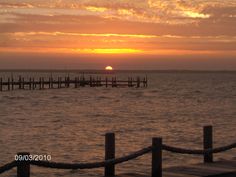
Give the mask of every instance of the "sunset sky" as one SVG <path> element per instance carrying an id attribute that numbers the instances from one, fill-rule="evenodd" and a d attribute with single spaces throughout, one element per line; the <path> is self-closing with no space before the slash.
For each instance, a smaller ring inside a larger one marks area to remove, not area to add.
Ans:
<path id="1" fill-rule="evenodd" d="M 236 70 L 236 0 L 123 0 L 22 0 L 0 0 L 0 69 L 8 69 L 12 68 L 27 69 L 103 69 L 106 65 L 110 65 L 118 69 L 179 69 L 222 70 Z"/>

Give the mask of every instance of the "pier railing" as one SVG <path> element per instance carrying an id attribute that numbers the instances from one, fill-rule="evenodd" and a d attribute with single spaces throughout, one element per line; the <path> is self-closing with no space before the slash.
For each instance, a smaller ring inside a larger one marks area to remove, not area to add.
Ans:
<path id="1" fill-rule="evenodd" d="M 18 89 L 21 90 L 34 90 L 39 89 L 37 90 L 50 89 L 56 89 L 73 87 L 76 88 L 88 86 L 91 87 L 103 87 L 101 86 L 110 87 L 138 87 L 136 88 L 143 87 L 147 87 L 148 83 L 148 81 L 147 76 L 143 78 L 139 77 L 129 77 L 126 79 L 119 79 L 116 77 L 104 77 L 106 78 L 91 76 L 86 78 L 83 74 L 82 76 L 77 76 L 72 78 L 69 76 L 63 77 L 59 77 L 55 78 L 51 76 L 52 77 L 44 78 L 46 77 L 41 77 L 37 78 L 31 77 L 27 79 L 23 77 L 19 76 L 18 80 L 13 78 L 14 77 L 8 78 L 10 77 L 3 79 L 1 76 L 0 81 L 0 91 L 10 91 Z"/>
<path id="2" fill-rule="evenodd" d="M 162 143 L 162 138 L 155 138 L 157 137 L 152 138 L 152 145 L 144 148 L 140 150 L 125 156 L 117 158 L 115 156 L 115 133 L 107 133 L 105 136 L 105 159 L 104 161 L 88 163 L 62 163 L 46 161 L 25 161 L 27 160 L 19 161 L 13 161 L 1 167 L 0 168 L 0 174 L 12 169 L 12 168 L 17 167 L 17 177 L 30 177 L 30 166 L 33 165 L 41 167 L 49 168 L 64 169 L 83 169 L 104 168 L 104 176 L 106 177 L 111 176 L 115 176 L 115 165 L 131 160 L 144 155 L 151 152 L 152 154 L 152 159 L 151 163 L 152 167 L 151 176 L 154 177 L 162 177 L 162 152 L 163 150 L 175 153 L 186 154 L 198 155 L 202 155 L 205 163 L 213 163 L 213 154 L 227 151 L 236 148 L 236 142 L 222 147 L 213 148 L 213 135 L 212 126 L 205 126 L 203 129 L 203 149 L 189 149 L 170 146 Z M 18 153 L 18 155 L 30 155 L 30 153 Z"/>

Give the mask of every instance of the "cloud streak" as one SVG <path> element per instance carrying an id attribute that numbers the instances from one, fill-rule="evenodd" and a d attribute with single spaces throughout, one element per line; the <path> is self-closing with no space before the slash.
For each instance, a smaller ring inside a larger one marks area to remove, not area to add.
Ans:
<path id="1" fill-rule="evenodd" d="M 0 52 L 4 52 L 16 53 L 23 52 L 25 53 L 41 51 L 52 53 L 95 54 L 118 54 L 122 53 L 127 54 L 141 54 L 149 56 L 165 55 L 174 57 L 176 55 L 198 55 L 209 54 L 213 58 L 224 51 L 226 56 L 235 57 L 236 45 L 236 0 L 228 0 L 226 3 L 220 0 L 209 1 L 203 0 L 133 0 L 118 0 L 114 1 L 98 0 L 60 0 L 56 1 L 32 0 L 2 0 L 0 3 Z"/>

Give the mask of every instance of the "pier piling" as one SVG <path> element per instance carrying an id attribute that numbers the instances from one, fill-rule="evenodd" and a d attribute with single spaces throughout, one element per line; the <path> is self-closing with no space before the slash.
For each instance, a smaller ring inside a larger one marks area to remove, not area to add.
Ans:
<path id="1" fill-rule="evenodd" d="M 152 141 L 152 177 L 162 177 L 162 138 L 153 138 Z"/>
<path id="2" fill-rule="evenodd" d="M 204 126 L 203 129 L 203 146 L 204 150 L 208 149 L 212 149 L 213 147 L 213 130 L 212 126 Z M 206 153 L 208 154 L 204 154 L 204 163 L 209 163 L 213 162 L 213 154 L 211 153 Z"/>
<path id="3" fill-rule="evenodd" d="M 18 160 L 17 163 L 18 163 L 17 166 L 17 177 L 30 177 L 30 165 L 29 160 L 27 161 L 24 157 L 23 159 L 22 161 Z M 21 156 L 23 157 L 29 156 L 31 154 L 27 152 L 22 152 L 17 154 L 19 158 Z"/>
<path id="4" fill-rule="evenodd" d="M 7 83 L 8 87 L 8 92 L 10 89 L 10 78 L 8 78 L 8 85 Z"/>
<path id="5" fill-rule="evenodd" d="M 106 133 L 105 138 L 105 160 L 114 159 L 115 157 L 115 134 L 113 133 Z M 105 166 L 105 172 L 104 176 L 107 177 L 115 176 L 115 166 L 116 165 L 113 164 Z"/>
<path id="6" fill-rule="evenodd" d="M 3 85 L 2 87 L 3 81 L 1 77 L 0 80 L 0 91 L 3 91 Z"/>
<path id="7" fill-rule="evenodd" d="M 123 79 L 117 79 L 117 77 L 110 77 L 112 78 L 105 77 L 103 78 L 99 76 L 90 76 L 89 78 L 85 78 L 83 74 L 83 76 L 74 76 L 76 77 L 72 78 L 69 76 L 63 77 L 65 78 L 58 77 L 55 79 L 51 76 L 45 79 L 44 77 L 35 78 L 30 76 L 27 80 L 23 77 L 19 76 L 18 80 L 14 82 L 13 76 L 12 78 L 8 78 L 4 81 L 3 77 L 0 80 L 0 91 L 8 91 L 16 89 L 22 90 L 20 89 L 27 90 L 36 90 L 34 89 L 42 90 L 46 88 L 49 89 L 53 89 L 54 87 L 58 89 L 61 88 L 69 88 L 72 86 L 75 88 L 83 87 L 87 86 L 94 87 L 103 87 L 101 86 L 108 87 L 137 87 L 135 88 L 143 87 L 147 87 L 147 79 L 145 78 L 141 79 L 140 77 L 134 78 L 130 77 L 129 76 L 127 80 Z"/>

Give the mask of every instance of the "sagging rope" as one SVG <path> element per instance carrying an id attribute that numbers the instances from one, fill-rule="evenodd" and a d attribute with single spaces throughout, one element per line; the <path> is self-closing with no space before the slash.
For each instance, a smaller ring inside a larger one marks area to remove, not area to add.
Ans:
<path id="1" fill-rule="evenodd" d="M 163 144 L 162 147 L 162 149 L 170 152 L 185 154 L 201 155 L 213 153 L 218 153 L 230 150 L 231 149 L 236 148 L 236 143 L 233 143 L 229 145 L 216 148 L 203 150 L 193 150 L 181 148 L 171 146 Z"/>
<path id="2" fill-rule="evenodd" d="M 44 161 L 31 161 L 30 164 L 42 167 L 52 168 L 63 169 L 87 169 L 104 167 L 110 165 L 122 163 L 136 158 L 148 153 L 152 150 L 152 147 L 150 146 L 137 151 L 125 156 L 113 159 L 111 159 L 99 162 L 89 163 L 80 163 L 76 164 L 64 163 L 60 163 Z"/>
<path id="3" fill-rule="evenodd" d="M 5 166 L 0 167 L 0 174 L 5 172 L 17 166 L 17 162 L 15 161 L 13 161 L 9 163 L 4 165 Z"/>
<path id="4" fill-rule="evenodd" d="M 65 163 L 60 163 L 44 161 L 32 161 L 31 164 L 33 165 L 50 168 L 67 169 L 85 169 L 98 168 L 103 167 L 109 165 L 122 163 L 136 158 L 150 152 L 152 150 L 152 146 L 148 146 L 150 147 L 145 148 L 130 154 L 129 155 L 114 159 L 112 159 L 100 162 L 88 163 L 73 164 Z M 162 145 L 162 149 L 168 151 L 176 153 L 186 154 L 201 155 L 202 155 L 210 153 L 218 153 L 229 150 L 235 148 L 236 148 L 236 143 L 232 143 L 232 144 L 225 146 L 220 147 L 212 149 L 200 150 L 192 150 L 181 148 L 169 146 L 164 144 Z"/>
<path id="5" fill-rule="evenodd" d="M 87 163 L 61 163 L 45 161 L 30 161 L 30 164 L 42 167 L 50 168 L 65 169 L 85 169 L 98 168 L 121 163 L 134 159 L 152 151 L 153 146 L 150 146 L 137 151 L 125 156 L 113 159 L 111 159 L 99 162 Z M 209 153 L 218 153 L 226 151 L 231 149 L 236 148 L 236 143 L 231 143 L 233 144 L 212 149 L 200 150 L 193 150 L 175 147 L 163 144 L 162 147 L 163 150 L 169 151 L 171 152 L 184 154 L 203 155 Z M 0 168 L 0 174 L 13 168 L 17 166 L 17 162 L 13 160 L 13 162 L 7 164 L 1 167 Z"/>

